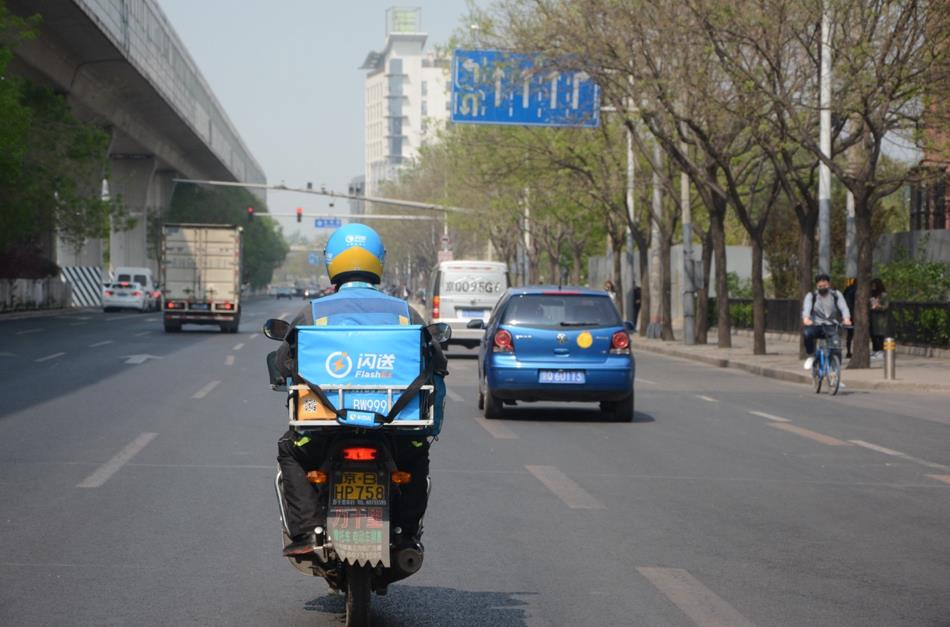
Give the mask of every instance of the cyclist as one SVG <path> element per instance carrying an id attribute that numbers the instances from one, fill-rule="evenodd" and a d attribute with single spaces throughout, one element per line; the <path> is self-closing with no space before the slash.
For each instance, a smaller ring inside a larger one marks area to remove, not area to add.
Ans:
<path id="1" fill-rule="evenodd" d="M 820 338 L 827 338 L 832 339 L 837 334 L 836 323 L 843 321 L 844 326 L 851 326 L 851 313 L 843 294 L 831 287 L 831 280 L 828 274 L 821 273 L 816 276 L 816 289 L 805 296 L 802 307 L 803 335 L 805 349 L 808 356 L 803 365 L 805 370 L 810 370 L 814 362 L 816 340 Z"/>

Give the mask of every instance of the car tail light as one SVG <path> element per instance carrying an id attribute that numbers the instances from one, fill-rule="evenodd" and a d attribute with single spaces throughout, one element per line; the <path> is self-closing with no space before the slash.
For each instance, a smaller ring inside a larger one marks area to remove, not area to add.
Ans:
<path id="1" fill-rule="evenodd" d="M 342 449 L 343 459 L 351 461 L 372 461 L 376 459 L 378 453 L 377 449 L 368 447 L 352 447 Z"/>
<path id="2" fill-rule="evenodd" d="M 233 309 L 233 304 L 228 302 L 221 304 L 221 309 L 229 310 Z"/>
<path id="3" fill-rule="evenodd" d="M 494 334 L 493 341 L 493 352 L 513 352 L 513 340 L 509 331 L 501 329 Z"/>
<path id="4" fill-rule="evenodd" d="M 436 295 L 433 297 L 433 301 L 432 316 L 434 320 L 440 317 L 440 296 Z"/>
<path id="5" fill-rule="evenodd" d="M 152 293 L 152 297 L 155 298 L 160 298 L 161 296 L 161 292 L 159 291 L 153 291 Z"/>
<path id="6" fill-rule="evenodd" d="M 610 354 L 630 354 L 630 338 L 626 331 L 617 331 L 612 336 Z"/>
<path id="7" fill-rule="evenodd" d="M 166 301 L 166 308 L 169 309 L 174 309 L 177 307 L 176 303 L 172 301 L 168 301 L 167 303 Z"/>
<path id="8" fill-rule="evenodd" d="M 132 292 L 132 296 L 133 296 L 137 297 L 142 295 L 142 292 L 137 290 L 136 290 Z"/>
<path id="9" fill-rule="evenodd" d="M 110 297 L 114 295 L 114 292 L 111 290 L 105 290 L 104 293 L 105 296 L 110 296 Z"/>

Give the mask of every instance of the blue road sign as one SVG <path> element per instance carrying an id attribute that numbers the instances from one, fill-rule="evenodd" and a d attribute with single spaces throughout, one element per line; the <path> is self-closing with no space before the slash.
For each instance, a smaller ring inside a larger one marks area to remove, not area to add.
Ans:
<path id="1" fill-rule="evenodd" d="M 308 265 L 319 265 L 320 259 L 318 252 L 310 252 L 308 255 Z"/>
<path id="2" fill-rule="evenodd" d="M 339 218 L 315 218 L 315 228 L 321 229 L 322 228 L 339 228 L 342 224 L 342 220 Z"/>
<path id="3" fill-rule="evenodd" d="M 562 71 L 541 61 L 536 55 L 484 50 L 455 50 L 452 69 L 452 121 L 457 123 L 587 127 L 596 127 L 599 123 L 599 88 L 584 71 Z"/>

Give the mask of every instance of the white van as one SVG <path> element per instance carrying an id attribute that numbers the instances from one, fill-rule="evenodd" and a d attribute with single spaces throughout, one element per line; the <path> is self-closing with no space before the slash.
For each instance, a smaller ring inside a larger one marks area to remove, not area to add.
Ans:
<path id="1" fill-rule="evenodd" d="M 488 320 L 492 309 L 510 284 L 506 263 L 474 260 L 441 261 L 432 272 L 430 293 L 431 297 L 427 303 L 428 317 L 431 322 L 446 322 L 452 327 L 451 344 L 463 345 L 470 348 L 478 346 L 484 333 L 483 329 L 469 329 L 466 324 L 473 319 Z"/>

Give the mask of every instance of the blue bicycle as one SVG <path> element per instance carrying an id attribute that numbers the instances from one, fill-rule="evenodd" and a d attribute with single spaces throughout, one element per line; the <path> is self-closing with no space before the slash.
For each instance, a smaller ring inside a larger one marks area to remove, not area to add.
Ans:
<path id="1" fill-rule="evenodd" d="M 823 325 L 824 337 L 817 339 L 815 358 L 812 367 L 813 380 L 816 393 L 820 393 L 824 382 L 828 382 L 826 388 L 829 394 L 836 395 L 841 385 L 841 365 L 840 332 L 842 325 L 837 322 L 833 324 Z"/>

